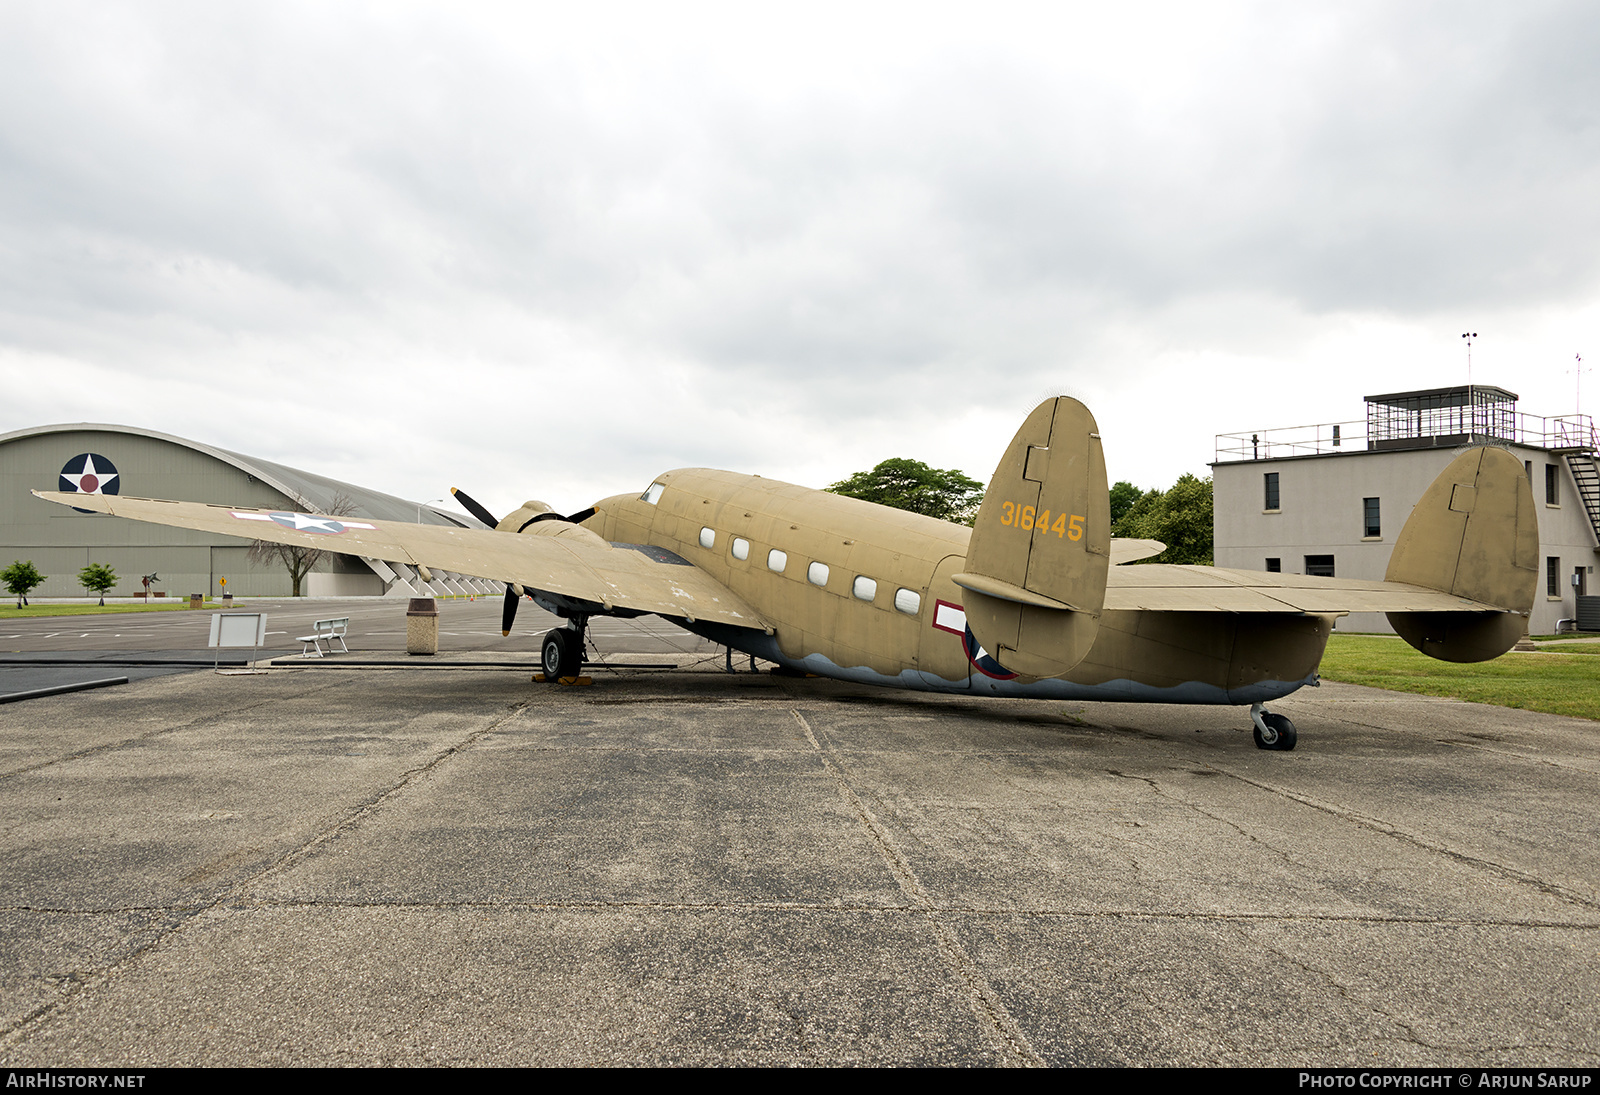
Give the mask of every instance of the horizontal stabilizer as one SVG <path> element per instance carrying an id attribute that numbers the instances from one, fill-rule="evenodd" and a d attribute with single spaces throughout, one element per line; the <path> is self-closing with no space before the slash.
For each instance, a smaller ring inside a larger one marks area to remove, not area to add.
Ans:
<path id="1" fill-rule="evenodd" d="M 1166 550 L 1167 545 L 1157 540 L 1147 539 L 1113 538 L 1110 542 L 1110 561 L 1112 566 L 1118 566 L 1157 556 Z"/>
<path id="2" fill-rule="evenodd" d="M 1537 589 L 1539 545 L 1536 507 L 1523 464 L 1504 449 L 1480 446 L 1461 454 L 1440 474 L 1417 503 L 1396 542 L 1386 576 L 1389 580 L 1439 590 L 1499 610 L 1490 614 L 1475 613 L 1425 614 L 1391 611 L 1388 620 L 1408 643 L 1429 656 L 1455 662 L 1476 662 L 1500 656 L 1522 637 Z"/>

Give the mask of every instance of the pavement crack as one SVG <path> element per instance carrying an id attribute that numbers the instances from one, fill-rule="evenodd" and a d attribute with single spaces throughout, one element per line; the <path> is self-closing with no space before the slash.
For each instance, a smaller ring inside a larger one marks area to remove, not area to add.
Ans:
<path id="1" fill-rule="evenodd" d="M 0 914 L 23 913 L 70 917 L 138 914 L 160 914 L 185 918 L 218 906 L 239 909 L 390 909 L 645 910 L 701 912 L 810 912 L 926 913 L 929 907 L 918 904 L 894 905 L 849 901 L 740 901 L 641 899 L 545 900 L 508 898 L 426 900 L 322 897 L 307 898 L 223 897 L 211 902 L 165 906 L 136 905 L 88 908 L 64 908 L 22 904 L 0 905 Z M 1443 917 L 1438 915 L 1261 911 L 1179 911 L 1130 908 L 1038 908 L 940 904 L 932 907 L 944 915 L 1088 922 L 1099 921 L 1199 922 L 1249 924 L 1307 923 L 1442 926 L 1539 929 L 1600 933 L 1600 923 L 1513 917 Z"/>
<path id="2" fill-rule="evenodd" d="M 63 988 L 61 997 L 39 1006 L 9 1025 L 0 1027 L 0 1047 L 12 1044 L 38 1022 L 43 1021 L 100 982 L 116 974 L 178 934 L 198 917 L 215 910 L 236 908 L 251 902 L 240 900 L 247 890 L 264 878 L 302 860 L 340 834 L 350 829 L 419 779 L 517 716 L 531 701 L 516 704 L 500 716 L 444 748 L 425 763 L 405 772 L 392 786 L 345 811 L 342 816 L 319 833 L 240 882 L 205 901 L 166 910 L 178 917 L 164 930 L 157 929 L 152 938 L 95 972 L 93 976 L 73 977 Z M 171 730 L 154 732 L 134 740 L 143 740 Z M 98 748 L 83 751 L 84 756 L 102 750 Z"/>
<path id="3" fill-rule="evenodd" d="M 330 841 L 356 827 L 360 822 L 407 789 L 416 780 L 427 775 L 519 715 L 528 705 L 529 701 L 514 706 L 494 720 L 467 735 L 458 742 L 445 747 L 426 762 L 404 772 L 394 784 L 346 810 L 342 817 L 299 846 L 282 855 L 275 861 L 237 884 L 211 904 L 217 904 L 270 876 L 305 859 Z"/>
<path id="4" fill-rule="evenodd" d="M 1237 822 L 1185 797 L 1179 795 L 1162 786 L 1158 780 L 1152 777 L 1131 775 L 1118 771 L 1107 769 L 1111 774 L 1121 778 L 1145 782 L 1156 795 L 1165 800 L 1192 811 L 1232 830 L 1251 843 L 1278 857 L 1291 866 L 1302 867 L 1306 865 L 1286 851 L 1264 840 Z"/>
<path id="5" fill-rule="evenodd" d="M 1486 871 L 1587 909 L 1600 909 L 1600 903 L 1590 896 L 1577 892 L 1559 884 L 1493 860 L 1463 852 L 1399 828 L 1378 818 L 1347 808 L 1320 801 L 1302 793 L 1279 787 L 1224 769 L 1217 770 L 1241 782 L 1343 820 L 1474 868 Z"/>
<path id="6" fill-rule="evenodd" d="M 37 771 L 59 764 L 94 756 L 150 741 L 156 738 L 188 730 L 220 717 L 234 718 L 243 713 L 278 702 L 277 698 L 265 697 L 257 701 L 230 707 L 224 712 L 197 716 L 183 723 L 149 731 L 52 757 L 48 759 L 0 772 L 0 781 Z M 335 686 L 331 683 L 318 688 L 307 689 L 306 692 L 319 692 Z"/>
<path id="7" fill-rule="evenodd" d="M 830 752 L 823 748 L 811 726 L 798 709 L 791 709 L 791 713 L 843 796 L 876 843 L 883 859 L 902 890 L 924 916 L 953 974 L 966 988 L 972 1009 L 981 1022 L 987 1022 L 996 1040 L 1023 1064 L 1044 1068 L 1047 1063 L 1031 1044 L 1011 1013 L 954 932 L 942 919 L 931 897 L 900 850 L 893 836 L 851 785 L 844 770 Z"/>

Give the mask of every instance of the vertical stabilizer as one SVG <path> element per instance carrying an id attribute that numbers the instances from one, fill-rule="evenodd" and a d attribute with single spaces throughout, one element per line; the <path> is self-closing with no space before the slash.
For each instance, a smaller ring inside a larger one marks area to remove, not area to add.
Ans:
<path id="1" fill-rule="evenodd" d="M 1063 397 L 1044 402 L 1029 415 L 1006 451 L 991 480 L 974 525 L 964 572 L 953 579 L 966 590 L 966 616 L 976 640 L 1008 670 L 1033 676 L 1055 676 L 1069 671 L 1086 655 L 1097 633 L 1109 568 L 1109 500 L 1104 459 L 1097 424 L 1087 408 L 1075 399 Z"/>
<path id="2" fill-rule="evenodd" d="M 1485 661 L 1507 651 L 1524 632 L 1537 587 L 1539 543 L 1535 504 L 1522 463 L 1503 449 L 1482 446 L 1461 454 L 1441 473 L 1417 503 L 1399 535 L 1385 579 L 1434 589 L 1506 609 L 1505 613 L 1388 613 L 1389 622 L 1406 641 L 1429 656 L 1456 662 Z"/>

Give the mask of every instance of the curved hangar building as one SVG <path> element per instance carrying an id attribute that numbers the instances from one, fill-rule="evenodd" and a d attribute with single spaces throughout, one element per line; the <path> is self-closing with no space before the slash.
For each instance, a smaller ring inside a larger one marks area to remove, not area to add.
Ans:
<path id="1" fill-rule="evenodd" d="M 130 596 L 142 591 L 141 576 L 157 574 L 152 590 L 175 598 L 196 593 L 285 598 L 292 594 L 291 578 L 281 564 L 253 565 L 246 557 L 251 540 L 153 525 L 67 509 L 33 497 L 30 488 L 118 494 L 315 513 L 343 510 L 347 516 L 472 527 L 481 523 L 380 492 L 152 430 L 108 424 L 70 424 L 30 428 L 0 435 L 0 568 L 15 560 L 30 560 L 48 579 L 34 595 L 59 598 L 86 595 L 77 581 L 79 571 L 91 562 L 112 566 L 119 580 L 109 596 Z M 498 583 L 434 571 L 431 586 L 405 565 L 330 553 L 308 574 L 301 591 L 308 596 L 417 596 L 499 592 Z"/>

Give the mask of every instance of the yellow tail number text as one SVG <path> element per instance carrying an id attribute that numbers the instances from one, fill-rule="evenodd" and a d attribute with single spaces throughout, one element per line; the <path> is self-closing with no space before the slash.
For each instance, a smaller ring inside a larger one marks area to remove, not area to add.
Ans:
<path id="1" fill-rule="evenodd" d="M 1001 525 L 1041 533 L 1055 533 L 1058 537 L 1076 541 L 1081 540 L 1084 533 L 1085 517 L 1081 515 L 1056 514 L 1052 523 L 1052 513 L 1048 509 L 1036 511 L 1034 506 L 1019 506 L 1006 500 L 1002 505 Z"/>

